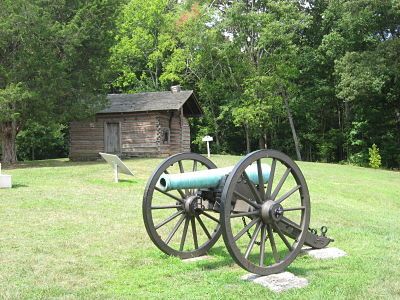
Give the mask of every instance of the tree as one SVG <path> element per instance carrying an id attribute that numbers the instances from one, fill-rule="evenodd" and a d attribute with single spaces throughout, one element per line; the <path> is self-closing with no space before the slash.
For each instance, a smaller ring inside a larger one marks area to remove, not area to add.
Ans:
<path id="1" fill-rule="evenodd" d="M 10 163 L 15 163 L 16 159 L 16 137 L 19 130 L 20 112 L 22 108 L 27 106 L 27 102 L 33 97 L 26 89 L 22 87 L 22 84 L 11 84 L 0 90 L 0 136 L 2 143 L 3 162 Z"/>
<path id="2" fill-rule="evenodd" d="M 229 105 L 233 113 L 233 122 L 237 125 L 241 125 L 245 127 L 247 151 L 250 151 L 250 135 L 259 138 L 261 146 L 266 144 L 267 132 L 273 129 L 273 118 L 285 111 L 280 108 L 285 107 L 292 132 L 298 159 L 301 159 L 297 135 L 294 126 L 293 118 L 290 112 L 289 99 L 293 97 L 294 83 L 298 69 L 297 57 L 299 49 L 297 43 L 301 31 L 307 26 L 308 18 L 293 1 L 221 1 L 216 5 L 220 13 L 214 25 L 210 30 L 217 30 L 221 36 L 225 37 L 222 49 L 225 53 L 229 53 L 231 62 L 236 62 L 228 67 L 236 84 L 235 90 L 238 96 Z"/>
<path id="3" fill-rule="evenodd" d="M 45 1 L 41 0 L 29 1 L 17 0 L 13 1 L 5 0 L 0 3 L 0 109 L 3 113 L 0 119 L 0 132 L 3 152 L 2 161 L 6 163 L 14 163 L 17 158 L 15 142 L 17 135 L 27 122 L 35 120 L 42 124 L 54 119 L 58 122 L 66 122 L 72 118 L 78 118 L 86 115 L 87 111 L 92 111 L 97 105 L 101 105 L 103 98 L 98 96 L 102 91 L 102 86 L 106 80 L 106 66 L 108 55 L 108 50 L 111 45 L 112 39 L 108 29 L 112 26 L 112 19 L 114 2 L 97 0 L 88 2 L 84 1 L 75 1 L 68 3 L 61 1 Z"/>
<path id="4" fill-rule="evenodd" d="M 368 145 L 376 141 L 382 146 L 382 136 L 387 141 L 382 149 L 389 150 L 382 157 L 386 165 L 396 166 L 399 155 L 398 124 L 394 102 L 389 100 L 383 95 L 399 95 L 395 78 L 397 60 L 394 55 L 399 32 L 400 17 L 398 5 L 391 1 L 356 0 L 352 1 L 335 1 L 316 0 L 307 2 L 303 9 L 312 17 L 311 25 L 306 29 L 302 42 L 301 61 L 302 76 L 298 82 L 302 90 L 299 105 L 294 110 L 301 126 L 302 140 L 307 150 L 307 159 L 330 161 L 346 160 L 360 164 L 366 164 L 368 159 Z"/>
<path id="5" fill-rule="evenodd" d="M 27 117 L 39 109 L 43 101 L 35 90 L 43 88 L 52 87 L 52 82 L 46 83 L 44 79 L 53 77 L 57 82 L 58 65 L 56 55 L 51 46 L 47 48 L 45 47 L 51 44 L 51 37 L 53 29 L 50 25 L 49 19 L 45 14 L 40 14 L 40 7 L 32 3 L 23 1 L 5 1 L 1 4 L 0 13 L 0 60 L 1 64 L 0 75 L 0 105 L 2 112 L 0 127 L 3 153 L 2 161 L 6 163 L 14 163 L 16 159 L 16 148 L 15 144 L 16 136 Z"/>
<path id="6" fill-rule="evenodd" d="M 368 149 L 369 153 L 369 166 L 376 169 L 380 167 L 381 165 L 381 157 L 379 153 L 379 148 L 375 145 L 377 144 L 373 144 L 371 148 Z"/>
<path id="7" fill-rule="evenodd" d="M 173 29 L 174 21 L 174 1 L 166 0 L 155 0 L 149 1 L 131 0 L 123 7 L 120 15 L 117 21 L 116 44 L 111 50 L 112 54 L 110 61 L 113 67 L 116 77 L 112 84 L 112 89 L 116 91 L 132 92 L 143 91 L 155 91 L 164 89 L 167 85 L 177 80 L 177 78 L 163 74 L 166 66 L 174 51 L 178 51 L 177 39 Z M 178 58 L 175 62 L 181 62 Z"/>

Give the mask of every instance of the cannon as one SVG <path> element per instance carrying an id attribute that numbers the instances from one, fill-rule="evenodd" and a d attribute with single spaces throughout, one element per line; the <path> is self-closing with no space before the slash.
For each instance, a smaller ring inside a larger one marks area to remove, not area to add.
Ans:
<path id="1" fill-rule="evenodd" d="M 148 180 L 144 193 L 142 210 L 145 227 L 150 238 L 157 247 L 166 254 L 176 256 L 184 259 L 205 255 L 222 235 L 226 247 L 235 262 L 247 271 L 261 275 L 268 275 L 281 272 L 295 260 L 304 245 L 319 249 L 327 246 L 333 240 L 326 236 L 326 226 L 321 227 L 321 235 L 309 227 L 311 210 L 309 191 L 304 177 L 298 166 L 290 157 L 276 150 L 260 150 L 251 153 L 241 159 L 234 167 L 218 168 L 212 161 L 201 155 L 194 153 L 182 153 L 171 156 L 163 161 Z"/>

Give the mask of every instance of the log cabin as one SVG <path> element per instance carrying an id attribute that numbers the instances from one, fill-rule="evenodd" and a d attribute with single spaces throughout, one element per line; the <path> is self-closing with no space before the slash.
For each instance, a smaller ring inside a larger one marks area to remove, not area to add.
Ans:
<path id="1" fill-rule="evenodd" d="M 70 123 L 70 149 L 69 156 L 70 160 L 93 160 L 99 158 L 99 152 L 113 153 L 123 157 L 165 157 L 176 153 L 190 151 L 190 130 L 188 117 L 201 117 L 203 112 L 195 96 L 194 92 L 190 90 L 186 91 L 180 89 L 180 86 L 172 86 L 171 91 L 128 94 L 111 94 L 107 96 L 109 106 L 95 114 L 93 121 L 78 121 Z"/>

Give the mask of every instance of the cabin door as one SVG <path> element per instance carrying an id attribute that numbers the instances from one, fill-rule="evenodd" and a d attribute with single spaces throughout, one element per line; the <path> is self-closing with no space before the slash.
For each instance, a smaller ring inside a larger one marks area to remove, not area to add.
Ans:
<path id="1" fill-rule="evenodd" d="M 106 123 L 105 134 L 105 149 L 106 153 L 121 153 L 120 131 L 120 124 L 118 123 Z"/>

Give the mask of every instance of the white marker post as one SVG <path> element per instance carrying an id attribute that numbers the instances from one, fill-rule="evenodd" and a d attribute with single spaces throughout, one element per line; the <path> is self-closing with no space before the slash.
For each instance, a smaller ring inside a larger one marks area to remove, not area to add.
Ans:
<path id="1" fill-rule="evenodd" d="M 212 137 L 207 135 L 208 136 L 203 137 L 202 141 L 205 142 L 207 142 L 207 150 L 208 158 L 210 158 L 210 149 L 209 142 L 213 141 L 213 138 Z"/>
<path id="2" fill-rule="evenodd" d="M 11 175 L 2 174 L 1 171 L 1 162 L 0 165 L 0 188 L 11 188 L 12 186 L 12 184 Z"/>
<path id="3" fill-rule="evenodd" d="M 119 182 L 118 171 L 118 166 L 115 162 L 113 165 L 114 173 L 114 182 L 117 183 Z"/>

